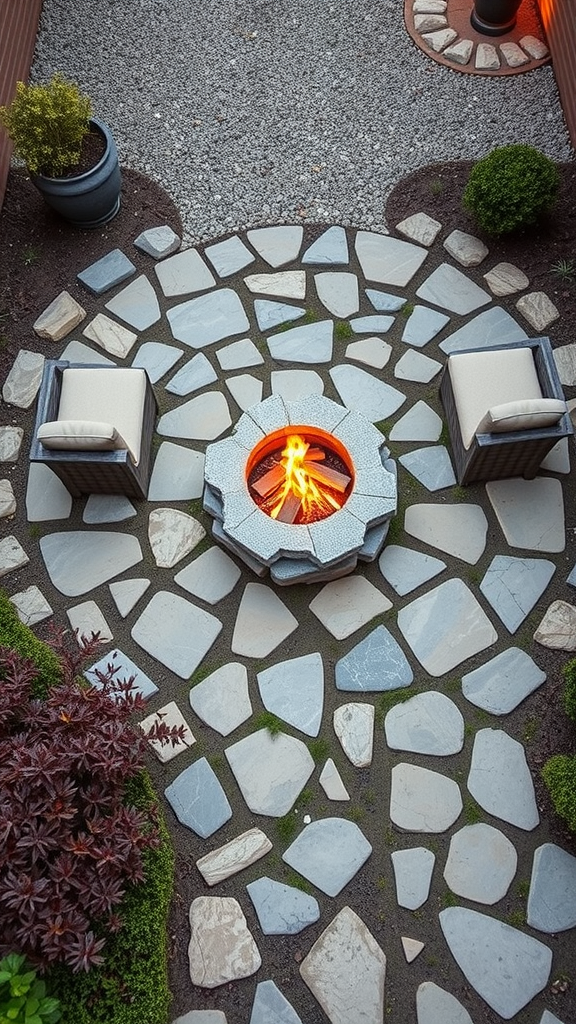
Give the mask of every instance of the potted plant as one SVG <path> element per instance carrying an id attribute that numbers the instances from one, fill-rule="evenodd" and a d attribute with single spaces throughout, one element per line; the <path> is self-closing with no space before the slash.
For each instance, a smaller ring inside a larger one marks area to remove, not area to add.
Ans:
<path id="1" fill-rule="evenodd" d="M 75 226 L 89 228 L 105 224 L 115 216 L 120 206 L 121 177 L 116 147 L 108 127 L 92 116 L 91 100 L 81 92 L 76 84 L 56 73 L 47 84 L 26 84 L 18 82 L 14 99 L 8 107 L 0 107 L 0 121 L 13 143 L 15 154 L 25 162 L 33 182 L 42 194 L 47 204 Z"/>

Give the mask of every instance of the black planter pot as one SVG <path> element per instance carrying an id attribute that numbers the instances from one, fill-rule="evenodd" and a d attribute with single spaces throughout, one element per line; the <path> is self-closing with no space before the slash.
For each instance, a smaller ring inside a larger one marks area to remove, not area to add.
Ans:
<path id="1" fill-rule="evenodd" d="M 498 36 L 510 32 L 516 24 L 516 15 L 522 0 L 474 0 L 474 8 L 471 15 L 471 24 L 476 31 L 491 36 Z"/>
<path id="2" fill-rule="evenodd" d="M 121 176 L 115 143 L 108 127 L 94 117 L 90 122 L 92 128 L 103 136 L 106 146 L 103 156 L 94 167 L 76 176 L 57 178 L 46 177 L 42 175 L 32 176 L 32 181 L 42 194 L 48 205 L 74 226 L 84 228 L 95 228 L 109 222 L 117 213 L 120 207 Z"/>

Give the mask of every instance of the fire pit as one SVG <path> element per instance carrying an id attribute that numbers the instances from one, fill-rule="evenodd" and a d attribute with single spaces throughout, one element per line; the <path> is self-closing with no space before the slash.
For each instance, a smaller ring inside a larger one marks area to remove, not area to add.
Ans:
<path id="1" fill-rule="evenodd" d="M 359 559 L 367 562 L 376 558 L 384 543 L 390 519 L 396 511 L 396 473 L 382 434 L 360 414 L 325 398 L 313 395 L 292 403 L 274 395 L 243 413 L 232 436 L 209 445 L 206 453 L 204 507 L 214 518 L 213 531 L 215 539 L 241 557 L 260 577 L 269 572 L 278 585 L 334 579 L 353 571 Z"/>

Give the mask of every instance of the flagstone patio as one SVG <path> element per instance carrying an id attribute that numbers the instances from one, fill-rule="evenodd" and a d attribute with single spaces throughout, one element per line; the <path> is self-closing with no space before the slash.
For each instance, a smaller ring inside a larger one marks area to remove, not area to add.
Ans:
<path id="1" fill-rule="evenodd" d="M 487 253 L 477 271 L 446 262 L 446 252 L 409 240 L 332 226 L 307 246 L 300 226 L 261 228 L 154 262 L 154 255 L 173 252 L 173 240 L 154 230 L 135 241 L 150 257 L 149 273 L 137 277 L 129 253 L 113 252 L 92 267 L 78 267 L 79 280 L 99 298 L 99 313 L 54 344 L 54 355 L 81 363 L 105 360 L 147 368 L 161 406 L 148 502 L 94 495 L 74 501 L 46 467 L 31 466 L 25 507 L 2 506 L 11 534 L 0 542 L 0 576 L 22 619 L 34 624 L 51 616 L 108 632 L 100 664 L 114 660 L 149 700 L 150 711 L 187 724 L 186 738 L 175 750 L 151 752 L 151 767 L 179 853 L 175 956 L 190 958 L 190 989 L 178 995 L 174 1024 L 357 1024 L 408 1023 L 445 1024 L 516 1019 L 523 1024 L 551 1024 L 549 989 L 555 977 L 573 970 L 573 946 L 560 933 L 576 927 L 576 858 L 550 840 L 524 754 L 521 705 L 545 683 L 551 652 L 531 639 L 552 598 L 571 599 L 566 580 L 574 564 L 574 536 L 566 529 L 563 488 L 572 453 L 567 444 L 535 481 L 503 481 L 456 489 L 437 391 L 438 374 L 448 352 L 529 336 L 517 297 L 530 284 L 508 271 L 506 309 L 492 304 L 502 290 Z M 345 577 L 325 584 L 276 586 L 260 564 L 223 550 L 214 538 L 226 540 L 201 505 L 205 443 L 229 434 L 245 409 L 271 394 L 290 402 L 322 393 L 380 426 L 397 463 L 400 509 L 383 551 Z M 3 386 L 4 401 L 20 410 L 31 407 L 39 385 L 42 356 L 23 352 Z M 13 425 L 0 426 L 0 455 L 7 467 L 27 456 Z M 397 1016 L 391 994 L 409 991 L 410 1018 Z M 276 734 L 261 712 L 276 716 Z"/>

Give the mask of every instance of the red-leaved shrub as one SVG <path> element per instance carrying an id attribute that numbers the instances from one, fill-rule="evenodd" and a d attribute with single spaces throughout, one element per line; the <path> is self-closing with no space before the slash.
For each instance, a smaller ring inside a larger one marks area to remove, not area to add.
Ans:
<path id="1" fill-rule="evenodd" d="M 132 712 L 145 710 L 145 702 L 134 692 L 132 680 L 116 682 L 113 669 L 100 676 L 101 690 L 89 685 L 79 677 L 81 663 L 97 651 L 96 638 L 86 641 L 79 655 L 66 648 L 60 632 L 50 640 L 62 666 L 62 683 L 50 687 L 42 700 L 35 697 L 33 685 L 38 673 L 33 663 L 8 648 L 0 647 L 0 925 L 0 955 L 16 949 L 40 967 L 63 961 L 77 971 L 102 963 L 106 934 L 122 927 L 117 911 L 128 885 L 144 881 L 142 850 L 159 844 L 154 822 L 125 802 L 126 783 L 142 770 L 147 739 L 129 723 Z M 181 733 L 161 724 L 147 737 L 175 742 Z"/>

